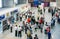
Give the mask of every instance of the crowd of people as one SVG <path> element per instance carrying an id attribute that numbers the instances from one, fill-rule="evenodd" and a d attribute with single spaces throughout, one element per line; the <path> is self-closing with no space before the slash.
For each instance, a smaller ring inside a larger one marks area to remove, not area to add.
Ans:
<path id="1" fill-rule="evenodd" d="M 51 27 L 47 24 L 47 22 L 46 22 L 46 26 L 49 26 L 45 29 L 45 32 L 43 32 L 44 22 L 45 22 L 44 17 L 41 17 L 40 19 L 37 18 L 38 19 L 38 21 L 36 21 L 34 16 L 30 16 L 27 19 L 26 23 L 24 20 L 22 24 L 23 24 L 23 26 L 20 26 L 18 27 L 18 25 L 15 26 L 15 35 L 16 37 L 22 37 L 22 31 L 25 31 L 25 33 L 27 35 L 27 39 L 32 39 L 32 34 L 34 33 L 32 32 L 33 30 L 32 30 L 32 25 L 34 25 L 35 33 L 37 31 L 37 29 L 40 29 L 41 33 L 45 33 L 48 36 L 48 39 L 51 39 Z M 50 8 L 48 9 L 48 12 L 51 12 L 52 13 L 51 26 L 54 26 L 55 24 L 56 19 L 58 19 L 60 17 L 55 13 L 55 11 L 53 12 L 53 9 L 52 12 L 50 11 Z M 34 39 L 39 39 L 36 33 Z M 12 27 L 11 27 L 11 32 L 12 32 Z M 44 12 L 45 12 L 45 8 L 44 8 Z M 23 20 L 21 19 L 22 17 L 20 17 L 20 19 Z M 54 13 L 54 14 L 53 13 Z"/>

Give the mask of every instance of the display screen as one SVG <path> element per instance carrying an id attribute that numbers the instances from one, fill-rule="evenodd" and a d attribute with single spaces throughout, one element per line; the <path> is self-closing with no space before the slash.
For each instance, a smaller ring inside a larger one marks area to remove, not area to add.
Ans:
<path id="1" fill-rule="evenodd" d="M 2 8 L 2 0 L 0 0 L 0 8 Z"/>

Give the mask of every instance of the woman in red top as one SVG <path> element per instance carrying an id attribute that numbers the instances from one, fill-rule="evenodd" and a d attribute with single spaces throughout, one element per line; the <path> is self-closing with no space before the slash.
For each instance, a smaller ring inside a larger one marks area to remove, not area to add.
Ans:
<path id="1" fill-rule="evenodd" d="M 41 20 L 40 18 L 39 23 L 42 24 L 43 22 L 42 18 Z"/>
<path id="2" fill-rule="evenodd" d="M 29 24 L 31 20 L 30 19 L 29 17 L 27 20 L 27 21 Z"/>
<path id="3" fill-rule="evenodd" d="M 46 29 L 48 34 L 49 31 L 50 33 L 50 27 L 49 27 Z"/>

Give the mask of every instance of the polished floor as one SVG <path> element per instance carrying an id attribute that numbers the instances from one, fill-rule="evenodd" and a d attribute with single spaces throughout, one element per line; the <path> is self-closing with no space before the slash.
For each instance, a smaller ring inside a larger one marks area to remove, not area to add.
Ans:
<path id="1" fill-rule="evenodd" d="M 11 33 L 10 34 L 10 30 L 5 31 L 4 33 L 0 34 L 0 39 L 27 39 L 27 37 L 25 33 L 24 32 L 23 30 L 22 33 L 22 37 L 21 38 L 19 37 L 15 37 L 14 32 L 14 26 L 13 28 L 13 32 Z M 54 27 L 51 28 L 52 39 L 60 39 L 60 24 L 59 24 L 56 22 Z M 32 28 L 33 32 L 32 36 L 33 38 L 35 34 L 37 34 L 39 39 L 48 39 L 47 35 L 44 34 L 44 30 L 42 34 L 38 28 L 36 33 L 34 30 L 34 25 L 32 25 L 33 27 Z M 46 23 L 47 21 L 50 25 L 51 21 L 51 17 L 52 19 L 51 13 L 48 13 L 48 9 L 47 7 L 45 13 L 43 12 L 44 13 L 45 21 Z M 34 16 L 37 17 L 35 16 L 39 14 L 38 13 L 37 8 L 32 8 L 32 10 L 30 11 L 35 12 Z M 22 22 L 17 22 L 17 26 L 18 25 Z M 40 16 L 41 16 L 41 15 L 40 14 Z M 15 27 L 15 24 L 14 25 Z"/>

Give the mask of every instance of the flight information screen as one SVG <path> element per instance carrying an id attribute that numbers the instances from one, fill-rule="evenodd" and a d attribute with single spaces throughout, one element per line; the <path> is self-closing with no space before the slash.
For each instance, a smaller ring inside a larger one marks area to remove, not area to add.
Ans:
<path id="1" fill-rule="evenodd" d="M 0 0 L 0 9 L 2 6 L 2 0 Z"/>

